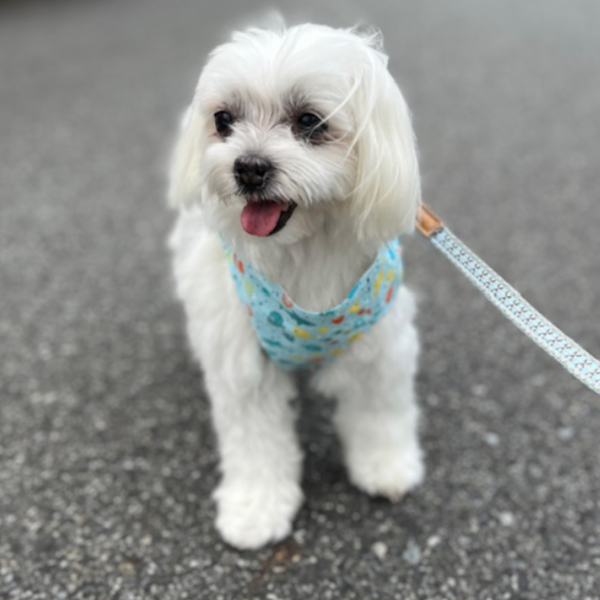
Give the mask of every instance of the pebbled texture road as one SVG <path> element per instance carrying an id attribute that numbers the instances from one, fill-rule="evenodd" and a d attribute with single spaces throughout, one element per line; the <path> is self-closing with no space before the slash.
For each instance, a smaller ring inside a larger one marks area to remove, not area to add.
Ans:
<path id="1" fill-rule="evenodd" d="M 408 281 L 420 294 L 423 353 L 419 382 L 428 473 L 426 484 L 397 505 L 366 499 L 348 484 L 330 423 L 331 404 L 305 391 L 299 427 L 306 452 L 304 488 L 308 499 L 297 520 L 294 538 L 274 548 L 241 554 L 225 546 L 215 534 L 210 493 L 217 479 L 215 445 L 199 371 L 188 353 L 181 311 L 173 298 L 165 241 L 172 219 L 163 202 L 165 156 L 181 109 L 189 98 L 206 52 L 254 7 L 239 2 L 45 3 L 44 10 L 24 3 L 0 11 L 0 597 L 13 600 L 344 599 L 600 599 L 600 403 L 501 318 L 425 241 L 413 237 L 407 244 Z M 463 238 L 540 309 L 596 355 L 600 354 L 600 127 L 600 8 L 596 0 L 386 2 L 374 0 L 366 10 L 344 3 L 281 4 L 292 17 L 348 26 L 360 18 L 382 26 L 395 73 L 412 107 L 421 150 L 425 197 Z"/>

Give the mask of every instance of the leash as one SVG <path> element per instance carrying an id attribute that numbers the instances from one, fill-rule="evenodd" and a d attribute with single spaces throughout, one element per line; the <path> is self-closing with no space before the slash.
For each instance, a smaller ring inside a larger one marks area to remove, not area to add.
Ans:
<path id="1" fill-rule="evenodd" d="M 600 362 L 543 316 L 530 304 L 509 284 L 475 254 L 445 226 L 441 219 L 423 203 L 417 221 L 417 229 L 463 273 L 483 294 L 495 306 L 515 325 L 574 376 L 600 396 Z"/>

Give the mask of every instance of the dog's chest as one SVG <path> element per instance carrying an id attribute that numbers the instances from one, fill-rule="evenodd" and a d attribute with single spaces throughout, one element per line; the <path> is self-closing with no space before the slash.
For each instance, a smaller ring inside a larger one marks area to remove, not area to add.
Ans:
<path id="1" fill-rule="evenodd" d="M 337 294 L 333 288 L 317 290 L 313 296 L 305 293 L 299 302 L 299 293 L 305 280 L 299 278 L 287 288 L 279 282 L 268 278 L 241 257 L 228 251 L 228 260 L 239 298 L 245 306 L 259 340 L 269 357 L 285 369 L 305 368 L 328 362 L 341 354 L 352 344 L 361 338 L 389 309 L 402 281 L 402 271 L 401 248 L 398 240 L 387 244 L 380 249 L 375 260 L 344 294 L 342 301 L 338 298 L 321 310 L 311 310 L 300 302 L 318 297 L 321 303 L 328 293 Z"/>

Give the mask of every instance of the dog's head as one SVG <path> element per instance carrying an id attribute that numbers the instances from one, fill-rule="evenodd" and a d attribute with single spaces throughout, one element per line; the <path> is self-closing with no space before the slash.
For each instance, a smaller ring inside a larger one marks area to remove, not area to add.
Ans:
<path id="1" fill-rule="evenodd" d="M 286 244 L 315 233 L 327 219 L 350 219 L 358 239 L 388 239 L 412 229 L 420 195 L 420 181 L 414 137 L 408 109 L 401 93 L 386 67 L 387 58 L 380 48 L 380 35 L 309 24 L 276 31 L 255 29 L 234 34 L 232 41 L 214 49 L 201 75 L 192 104 L 185 115 L 171 168 L 170 200 L 178 208 L 199 204 L 217 230 L 236 236 L 254 236 Z"/>

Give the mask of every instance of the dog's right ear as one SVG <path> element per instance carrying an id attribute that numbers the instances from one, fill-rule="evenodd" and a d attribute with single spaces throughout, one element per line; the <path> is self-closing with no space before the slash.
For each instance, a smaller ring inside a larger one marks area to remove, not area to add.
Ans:
<path id="1" fill-rule="evenodd" d="M 184 114 L 181 120 L 179 132 L 172 154 L 169 172 L 168 200 L 170 205 L 175 208 L 186 208 L 198 201 L 201 195 L 200 161 L 203 147 L 206 142 L 205 123 L 194 101 Z"/>

